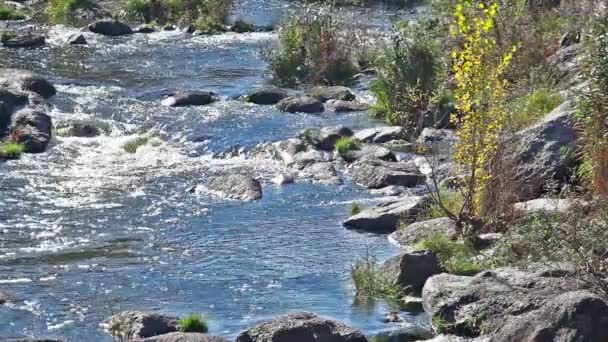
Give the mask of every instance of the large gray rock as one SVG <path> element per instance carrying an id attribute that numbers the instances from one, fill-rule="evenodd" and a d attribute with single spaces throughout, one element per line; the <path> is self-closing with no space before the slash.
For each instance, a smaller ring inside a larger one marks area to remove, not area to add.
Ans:
<path id="1" fill-rule="evenodd" d="M 351 101 L 355 100 L 355 95 L 351 92 L 349 88 L 342 86 L 328 86 L 330 87 L 322 86 L 314 87 L 309 94 L 313 97 L 316 98 L 322 102 L 327 102 L 325 101 L 332 100 Z"/>
<path id="2" fill-rule="evenodd" d="M 45 98 L 48 98 L 56 94 L 56 90 L 52 84 L 50 84 L 47 80 L 36 74 L 28 70 L 7 68 L 2 68 L 0 71 L 0 85 L 10 89 L 35 93 Z"/>
<path id="3" fill-rule="evenodd" d="M 348 218 L 342 223 L 346 228 L 371 232 L 376 233 L 389 233 L 395 231 L 401 223 L 412 223 L 428 201 L 428 197 L 414 196 L 410 196 L 401 201 L 383 204 L 376 207 L 370 208 Z"/>
<path id="4" fill-rule="evenodd" d="M 521 201 L 537 198 L 543 193 L 549 183 L 562 182 L 568 179 L 572 171 L 572 156 L 564 151 L 568 149 L 573 150 L 578 137 L 574 125 L 574 114 L 576 110 L 572 102 L 565 102 L 536 124 L 517 133 L 512 139 L 511 144 L 514 148 L 516 183 L 513 187 L 517 192 Z"/>
<path id="5" fill-rule="evenodd" d="M 217 101 L 218 99 L 217 95 L 212 92 L 179 92 L 167 98 L 162 101 L 162 104 L 166 106 L 177 107 L 192 106 L 196 106 L 207 105 Z"/>
<path id="6" fill-rule="evenodd" d="M 40 153 L 44 152 L 51 138 L 52 122 L 50 116 L 38 109 L 31 109 L 29 108 L 13 114 L 11 118 L 10 133 L 13 140 L 24 145 L 24 151 L 27 153 Z"/>
<path id="7" fill-rule="evenodd" d="M 247 94 L 245 98 L 247 102 L 253 103 L 261 105 L 274 105 L 288 96 L 288 92 L 283 89 L 273 86 L 266 86 L 259 89 L 254 90 Z"/>
<path id="8" fill-rule="evenodd" d="M 556 213 L 561 213 L 565 212 L 574 207 L 584 205 L 582 201 L 575 199 L 561 198 L 540 198 L 538 199 L 516 203 L 513 205 L 515 209 L 525 214 L 529 214 L 541 212 Z"/>
<path id="9" fill-rule="evenodd" d="M 296 113 L 300 112 L 305 113 L 320 113 L 324 111 L 324 107 L 322 103 L 317 99 L 313 97 L 307 96 L 290 96 L 280 101 L 276 104 L 276 108 L 282 111 L 292 113 Z"/>
<path id="10" fill-rule="evenodd" d="M 307 148 L 307 144 L 300 139 L 294 139 L 289 139 L 284 141 L 280 141 L 272 144 L 271 153 L 274 158 L 284 161 L 286 163 L 293 163 L 296 155 L 301 152 L 305 152 Z"/>
<path id="11" fill-rule="evenodd" d="M 30 34 L 23 35 L 19 35 L 6 40 L 3 43 L 4 46 L 10 48 L 24 48 L 39 47 L 45 45 L 45 37 L 40 35 Z"/>
<path id="12" fill-rule="evenodd" d="M 91 32 L 103 35 L 112 36 L 116 36 L 127 35 L 133 33 L 131 27 L 119 21 L 113 20 L 100 20 L 89 25 L 88 27 Z"/>
<path id="13" fill-rule="evenodd" d="M 356 150 L 352 150 L 347 152 L 341 156 L 344 160 L 350 163 L 359 160 L 379 160 L 393 162 L 397 162 L 397 158 L 395 154 L 388 148 L 377 145 L 363 144 L 360 149 Z"/>
<path id="14" fill-rule="evenodd" d="M 212 336 L 207 334 L 199 333 L 191 333 L 173 332 L 143 339 L 138 339 L 137 342 L 229 342 L 229 340 L 222 337 Z"/>
<path id="15" fill-rule="evenodd" d="M 258 200 L 262 198 L 262 189 L 260 183 L 255 179 L 248 176 L 234 174 L 236 175 L 225 175 L 213 177 L 207 182 L 206 186 L 209 191 L 225 198 L 246 201 Z"/>
<path id="16" fill-rule="evenodd" d="M 494 334 L 493 342 L 530 341 L 574 342 L 583 341 L 608 341 L 608 304 L 598 296 L 585 291 L 574 291 L 565 293 L 548 300 L 540 309 L 508 319 L 506 324 Z"/>
<path id="17" fill-rule="evenodd" d="M 505 268 L 500 268 L 492 271 L 485 271 L 471 277 L 442 274 L 434 276 L 427 280 L 422 292 L 423 306 L 429 317 L 441 317 L 445 323 L 446 328 L 449 332 L 464 336 L 476 336 L 481 332 L 488 335 L 492 335 L 502 329 L 506 320 L 517 319 L 528 313 L 539 309 L 560 294 L 576 289 L 578 284 L 570 278 L 549 277 L 547 272 L 531 273 Z"/>
<path id="18" fill-rule="evenodd" d="M 127 341 L 155 336 L 178 331 L 178 319 L 175 317 L 161 315 L 153 312 L 135 311 L 125 311 L 112 316 L 101 324 L 105 331 L 109 334 Z"/>
<path id="19" fill-rule="evenodd" d="M 400 246 L 405 247 L 412 246 L 418 242 L 434 234 L 444 234 L 450 237 L 454 237 L 457 234 L 455 221 L 446 217 L 419 222 L 416 222 L 396 231 L 389 236 L 390 241 Z"/>
<path id="20" fill-rule="evenodd" d="M 426 178 L 421 173 L 413 162 L 389 162 L 371 159 L 362 159 L 350 165 L 349 171 L 356 183 L 371 189 L 377 189 L 386 187 L 392 185 L 398 185 L 408 187 L 412 187 L 424 182 Z"/>
<path id="21" fill-rule="evenodd" d="M 417 291 L 421 291 L 428 278 L 432 276 L 441 273 L 441 269 L 440 262 L 435 253 L 428 251 L 415 251 L 417 252 L 407 253 L 395 256 L 389 259 L 382 265 L 381 270 L 385 277 L 394 283 L 406 289 L 411 289 Z"/>
<path id="22" fill-rule="evenodd" d="M 311 313 L 292 313 L 258 325 L 248 330 L 243 332 L 236 338 L 236 342 L 367 342 L 366 337 L 359 331 L 336 321 L 328 320 Z"/>
<path id="23" fill-rule="evenodd" d="M 548 64 L 553 67 L 554 72 L 556 72 L 556 77 L 560 82 L 561 88 L 568 89 L 584 81 L 584 73 L 583 62 L 584 56 L 581 52 L 583 48 L 582 44 L 574 44 L 569 46 L 561 48 L 547 60 Z"/>
<path id="24" fill-rule="evenodd" d="M 28 97 L 24 94 L 6 89 L 0 87 L 0 134 L 3 134 L 6 129 L 10 123 L 11 115 L 15 107 L 16 106 L 26 104 L 28 101 Z"/>
<path id="25" fill-rule="evenodd" d="M 455 131 L 447 129 L 437 129 L 428 127 L 423 129 L 423 130 L 418 138 L 418 143 L 429 145 L 433 145 L 441 142 L 453 144 L 456 140 Z"/>
<path id="26" fill-rule="evenodd" d="M 337 113 L 348 112 L 365 111 L 369 109 L 369 105 L 367 104 L 354 101 L 332 100 L 328 100 L 325 104 L 326 108 Z"/>
<path id="27" fill-rule="evenodd" d="M 316 148 L 327 151 L 333 151 L 335 147 L 336 142 L 341 138 L 346 137 L 351 137 L 354 133 L 348 128 L 344 126 L 338 126 L 334 127 L 325 127 L 320 130 L 316 140 Z"/>
<path id="28" fill-rule="evenodd" d="M 384 143 L 395 140 L 401 140 L 404 136 L 404 131 L 403 127 L 399 126 L 391 126 L 387 127 L 372 128 L 365 129 L 355 133 L 354 137 L 359 140 L 363 142 L 372 143 Z"/>
<path id="29" fill-rule="evenodd" d="M 306 178 L 311 180 L 311 181 L 323 184 L 337 185 L 342 183 L 342 180 L 338 177 L 337 172 L 331 162 L 316 162 L 305 166 L 299 170 L 298 176 L 301 178 Z"/>

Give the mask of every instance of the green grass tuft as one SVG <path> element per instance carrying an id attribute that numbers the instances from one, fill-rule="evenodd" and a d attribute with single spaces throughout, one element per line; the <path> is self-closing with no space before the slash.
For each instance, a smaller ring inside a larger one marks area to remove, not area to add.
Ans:
<path id="1" fill-rule="evenodd" d="M 206 321 L 202 315 L 198 314 L 191 314 L 179 320 L 179 330 L 182 332 L 208 333 L 208 326 Z"/>
<path id="2" fill-rule="evenodd" d="M 434 234 L 415 244 L 415 249 L 420 250 L 430 250 L 437 254 L 443 267 L 449 273 L 461 275 L 471 275 L 476 274 L 489 267 L 485 263 L 477 259 L 477 252 L 470 244 L 452 240 L 446 234 Z"/>
<path id="3" fill-rule="evenodd" d="M 446 209 L 455 214 L 459 213 L 464 203 L 464 196 L 460 191 L 456 190 L 451 190 L 444 187 L 439 187 L 439 196 L 442 202 Z M 439 204 L 433 201 L 421 214 L 421 220 L 428 220 L 445 217 L 447 216 L 445 212 Z"/>
<path id="4" fill-rule="evenodd" d="M 127 152 L 130 153 L 136 153 L 137 149 L 142 146 L 147 144 L 150 138 L 146 137 L 136 137 L 126 142 L 122 145 L 122 149 Z"/>
<path id="5" fill-rule="evenodd" d="M 18 11 L 8 7 L 2 2 L 0 2 L 0 20 L 22 20 L 26 18 L 26 16 L 22 13 Z"/>
<path id="6" fill-rule="evenodd" d="M 0 158 L 9 159 L 18 159 L 24 151 L 24 148 L 23 144 L 16 143 L 12 142 L 4 142 L 0 143 Z"/>
<path id="7" fill-rule="evenodd" d="M 343 155 L 352 150 L 358 150 L 362 147 L 359 141 L 355 139 L 348 137 L 342 137 L 336 142 L 335 146 L 335 150 L 341 155 Z"/>
<path id="8" fill-rule="evenodd" d="M 364 208 L 360 203 L 354 202 L 349 205 L 348 210 L 350 215 L 353 216 L 358 214 L 364 210 Z"/>
<path id="9" fill-rule="evenodd" d="M 543 87 L 538 89 L 532 90 L 532 92 L 516 99 L 511 102 L 508 108 L 510 114 L 508 117 L 508 126 L 513 129 L 520 129 L 532 125 L 554 109 L 563 101 L 562 97 L 547 87 Z"/>
<path id="10" fill-rule="evenodd" d="M 439 315 L 435 315 L 432 319 L 432 325 L 435 329 L 436 332 L 440 334 L 444 334 L 448 332 L 447 321 L 443 317 Z"/>
<path id="11" fill-rule="evenodd" d="M 382 273 L 375 257 L 369 254 L 364 257 L 356 261 L 354 265 L 351 268 L 351 276 L 353 280 L 357 294 L 357 296 L 372 298 L 387 298 L 396 299 L 403 296 L 403 289 L 398 285 L 394 283 L 390 280 Z"/>

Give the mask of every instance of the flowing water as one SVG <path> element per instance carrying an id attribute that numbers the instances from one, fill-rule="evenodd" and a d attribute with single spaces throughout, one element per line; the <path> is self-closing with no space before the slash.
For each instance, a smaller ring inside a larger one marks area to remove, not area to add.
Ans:
<path id="1" fill-rule="evenodd" d="M 49 31 L 50 43 L 43 50 L 0 50 L 0 66 L 29 68 L 48 78 L 58 88 L 51 113 L 55 124 L 71 119 L 98 119 L 111 127 L 111 135 L 92 138 L 56 137 L 45 154 L 26 155 L 20 160 L 0 164 L 0 290 L 12 293 L 20 300 L 14 305 L 0 306 L 0 336 L 56 336 L 71 341 L 110 341 L 97 324 L 113 313 L 127 309 L 153 310 L 177 316 L 200 311 L 208 316 L 213 334 L 231 336 L 262 320 L 294 310 L 310 311 L 343 321 L 370 333 L 389 327 L 380 321 L 387 309 L 384 303 L 356 303 L 348 268 L 370 249 L 382 259 L 396 252 L 385 237 L 346 231 L 341 225 L 349 201 L 371 199 L 370 195 L 347 180 L 343 185 L 324 185 L 304 182 L 278 187 L 267 181 L 283 169 L 279 163 L 270 159 L 236 157 L 224 159 L 212 158 L 212 154 L 236 145 L 246 146 L 293 137 L 300 129 L 344 124 L 355 129 L 377 125 L 366 113 L 309 115 L 279 113 L 270 106 L 258 106 L 230 100 L 263 83 L 266 65 L 259 52 L 276 41 L 276 33 L 228 34 L 209 37 L 193 37 L 176 31 L 112 38 L 85 33 L 88 47 L 68 46 L 61 37 L 76 30 L 56 26 Z M 262 179 L 264 199 L 251 203 L 228 201 L 186 191 L 212 173 L 246 172 Z M 275 25 L 291 7 L 285 2 L 240 2 L 237 15 L 260 25 Z M 226 99 L 207 107 L 170 108 L 159 105 L 163 94 L 176 90 L 211 90 Z M 369 15 L 367 24 L 379 30 L 388 28 L 391 18 L 382 10 L 352 12 L 353 16 Z M 132 154 L 124 152 L 120 145 L 139 134 L 153 135 L 158 143 L 145 145 Z"/>

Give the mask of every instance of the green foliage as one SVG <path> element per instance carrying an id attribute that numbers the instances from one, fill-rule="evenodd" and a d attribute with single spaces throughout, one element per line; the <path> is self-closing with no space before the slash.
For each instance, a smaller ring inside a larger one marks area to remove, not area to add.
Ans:
<path id="1" fill-rule="evenodd" d="M 16 143 L 12 142 L 1 142 L 0 145 L 0 158 L 7 159 L 18 159 L 24 151 L 24 147 L 23 144 Z"/>
<path id="2" fill-rule="evenodd" d="M 440 334 L 444 334 L 448 333 L 448 324 L 445 318 L 437 314 L 432 317 L 432 326 L 434 327 L 436 332 Z"/>
<path id="3" fill-rule="evenodd" d="M 517 130 L 532 125 L 558 106 L 563 100 L 561 96 L 548 87 L 541 87 L 531 91 L 530 93 L 514 100 L 509 104 L 507 109 L 508 113 L 507 122 L 507 126 L 511 129 Z"/>
<path id="4" fill-rule="evenodd" d="M 362 205 L 360 203 L 354 202 L 350 204 L 348 210 L 350 215 L 353 216 L 359 214 L 364 209 Z"/>
<path id="5" fill-rule="evenodd" d="M 340 30 L 338 22 L 328 13 L 311 14 L 307 12 L 304 16 L 295 17 L 280 28 L 279 35 L 279 48 L 269 54 L 270 69 L 276 82 L 284 86 L 292 87 L 302 84 L 347 85 L 352 81 L 352 77 L 357 73 L 358 69 L 353 60 L 354 53 L 347 39 Z"/>
<path id="6" fill-rule="evenodd" d="M 205 333 L 209 332 L 208 331 L 208 326 L 206 321 L 202 315 L 198 314 L 191 314 L 179 320 L 179 330 L 182 332 Z"/>
<path id="7" fill-rule="evenodd" d="M 366 256 L 356 261 L 354 265 L 351 268 L 351 274 L 356 290 L 358 296 L 370 298 L 390 298 L 394 299 L 402 297 L 403 293 L 403 289 L 398 285 L 394 283 L 390 280 L 382 273 L 375 257 L 368 253 Z"/>
<path id="8" fill-rule="evenodd" d="M 194 27 L 199 30 L 204 34 L 216 34 L 224 32 L 227 30 L 226 26 L 222 22 L 212 18 L 208 17 L 200 18 L 193 23 Z"/>
<path id="9" fill-rule="evenodd" d="M 231 4 L 231 0 L 124 0 L 122 6 L 124 16 L 130 19 L 146 22 L 156 22 L 160 24 L 173 23 L 194 23 L 195 27 L 204 31 L 212 33 L 223 32 L 226 30 L 224 26 L 226 22 Z"/>
<path id="10" fill-rule="evenodd" d="M 343 155 L 353 150 L 358 150 L 362 147 L 359 141 L 350 137 L 341 137 L 335 144 L 335 150 L 341 155 Z"/>
<path id="11" fill-rule="evenodd" d="M 74 11 L 81 9 L 91 9 L 95 7 L 95 5 L 92 1 L 88 0 L 50 0 L 47 5 L 46 12 L 52 22 L 57 23 L 75 23 Z"/>
<path id="12" fill-rule="evenodd" d="M 0 20 L 22 20 L 26 18 L 24 14 L 5 5 L 4 2 L 0 2 Z"/>
<path id="13" fill-rule="evenodd" d="M 447 209 L 452 213 L 456 213 L 460 212 L 464 204 L 464 196 L 461 191 L 455 190 L 451 190 L 444 187 L 440 187 L 434 197 L 439 197 L 443 206 Z M 439 218 L 446 217 L 446 212 L 438 202 L 439 201 L 434 200 L 422 213 L 421 218 L 423 220 L 429 220 Z"/>
<path id="14" fill-rule="evenodd" d="M 146 137 L 136 137 L 126 142 L 122 145 L 122 149 L 128 153 L 136 153 L 137 149 L 142 146 L 147 144 L 150 138 Z"/>
<path id="15" fill-rule="evenodd" d="M 444 269 L 450 273 L 461 275 L 472 275 L 478 273 L 488 267 L 484 262 L 480 261 L 474 248 L 468 243 L 453 240 L 444 234 L 434 234 L 415 244 L 415 249 L 420 250 L 430 250 L 437 254 Z"/>

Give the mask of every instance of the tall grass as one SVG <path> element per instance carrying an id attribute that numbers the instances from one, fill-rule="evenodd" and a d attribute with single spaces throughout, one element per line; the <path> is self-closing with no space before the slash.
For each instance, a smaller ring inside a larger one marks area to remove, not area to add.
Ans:
<path id="1" fill-rule="evenodd" d="M 523 128 L 532 125 L 558 106 L 563 100 L 561 96 L 549 87 L 541 87 L 531 91 L 530 93 L 515 99 L 509 103 L 507 109 L 509 114 L 507 118 L 507 125 L 509 128 L 514 130 Z"/>
<path id="2" fill-rule="evenodd" d="M 390 298 L 395 299 L 403 296 L 403 289 L 389 279 L 382 273 L 375 257 L 368 252 L 366 256 L 356 261 L 355 263 L 351 268 L 351 275 L 358 296 L 370 298 Z"/>
<path id="3" fill-rule="evenodd" d="M 179 320 L 179 330 L 182 332 L 186 332 L 207 333 L 208 331 L 208 325 L 206 321 L 202 315 L 198 314 L 191 314 Z"/>
<path id="4" fill-rule="evenodd" d="M 341 155 L 343 155 L 353 150 L 358 150 L 362 147 L 359 141 L 353 138 L 349 137 L 341 137 L 335 144 L 335 150 Z"/>
<path id="5" fill-rule="evenodd" d="M 57 23 L 75 23 L 74 12 L 79 9 L 90 9 L 95 7 L 95 3 L 89 0 L 50 0 L 47 5 L 46 12 L 52 22 Z"/>
<path id="6" fill-rule="evenodd" d="M 440 187 L 437 191 L 436 196 L 440 198 L 443 206 L 451 212 L 456 214 L 460 212 L 465 201 L 463 193 L 457 189 L 452 190 L 445 187 Z M 420 216 L 420 220 L 429 220 L 439 218 L 446 217 L 447 215 L 445 211 L 437 201 L 432 201 L 422 212 Z"/>
<path id="7" fill-rule="evenodd" d="M 135 153 L 136 153 L 138 148 L 142 146 L 147 144 L 149 142 L 149 138 L 147 137 L 136 137 L 129 140 L 122 145 L 122 148 L 125 152 L 134 154 Z"/>
<path id="8" fill-rule="evenodd" d="M 1 142 L 0 145 L 0 158 L 7 159 L 15 159 L 19 158 L 24 151 L 24 147 L 23 144 L 16 143 L 12 142 Z"/>
<path id="9" fill-rule="evenodd" d="M 174 23 L 194 24 L 196 28 L 210 33 L 225 30 L 225 26 L 231 5 L 231 0 L 123 0 L 122 7 L 124 16 L 130 19 L 142 21 L 147 23 L 154 22 L 161 24 Z"/>
<path id="10" fill-rule="evenodd" d="M 438 233 L 430 236 L 424 239 L 415 245 L 415 248 L 419 250 L 430 250 L 436 253 L 439 258 L 443 268 L 450 273 L 461 275 L 472 275 L 478 273 L 489 266 L 477 259 L 477 253 L 473 247 L 468 243 L 452 240 L 447 235 Z"/>

